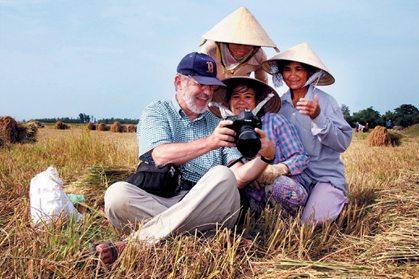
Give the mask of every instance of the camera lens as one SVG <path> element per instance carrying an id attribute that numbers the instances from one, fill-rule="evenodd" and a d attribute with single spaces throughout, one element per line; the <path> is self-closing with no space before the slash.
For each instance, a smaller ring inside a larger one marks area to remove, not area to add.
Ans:
<path id="1" fill-rule="evenodd" d="M 237 141 L 237 148 L 242 155 L 246 158 L 251 158 L 255 157 L 258 152 L 261 148 L 261 143 L 258 135 L 251 127 L 250 129 L 246 129 L 240 133 L 238 138 Z"/>

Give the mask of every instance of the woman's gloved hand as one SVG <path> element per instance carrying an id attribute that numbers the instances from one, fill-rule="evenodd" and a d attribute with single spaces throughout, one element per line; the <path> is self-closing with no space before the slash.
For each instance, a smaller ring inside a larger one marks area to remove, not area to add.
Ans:
<path id="1" fill-rule="evenodd" d="M 286 164 L 281 163 L 274 165 L 268 165 L 265 169 L 263 173 L 256 180 L 260 183 L 271 184 L 274 182 L 275 178 L 282 175 L 286 175 L 290 172 Z"/>
<path id="2" fill-rule="evenodd" d="M 283 163 L 278 163 L 280 164 L 272 165 L 268 165 L 265 169 L 264 171 L 256 180 L 249 184 L 250 187 L 254 190 L 260 190 L 260 188 L 264 188 L 267 185 L 269 185 L 273 183 L 276 177 L 283 175 L 286 175 L 290 173 L 289 169 L 287 165 Z"/>

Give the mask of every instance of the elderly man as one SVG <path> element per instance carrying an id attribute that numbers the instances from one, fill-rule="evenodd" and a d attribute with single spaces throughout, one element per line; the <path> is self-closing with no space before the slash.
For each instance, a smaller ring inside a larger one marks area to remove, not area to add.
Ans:
<path id="1" fill-rule="evenodd" d="M 137 135 L 139 142 L 139 160 L 162 164 L 173 163 L 178 166 L 182 174 L 182 191 L 176 196 L 169 198 L 153 195 L 127 182 L 118 182 L 110 186 L 105 195 L 105 211 L 113 225 L 119 229 L 126 229 L 128 224 L 137 224 L 144 220 L 148 220 L 139 230 L 131 234 L 131 239 L 154 242 L 174 234 L 194 230 L 204 232 L 214 229 L 218 224 L 232 229 L 238 218 L 240 207 L 240 196 L 238 190 L 252 181 L 261 174 L 268 164 L 275 159 L 275 146 L 261 129 L 255 128 L 261 139 L 261 148 L 257 157 L 245 164 L 238 162 L 229 168 L 227 166 L 242 157 L 235 147 L 235 132 L 225 126 L 233 124 L 231 120 L 221 121 L 206 109 L 217 86 L 226 86 L 216 78 L 217 74 L 216 64 L 212 58 L 205 54 L 194 52 L 185 56 L 179 63 L 175 80 L 176 94 L 172 100 L 154 102 L 147 106 L 140 119 Z M 126 246 L 126 240 L 117 243 L 101 242 L 93 245 L 91 251 L 96 254 L 106 263 L 113 263 Z"/>

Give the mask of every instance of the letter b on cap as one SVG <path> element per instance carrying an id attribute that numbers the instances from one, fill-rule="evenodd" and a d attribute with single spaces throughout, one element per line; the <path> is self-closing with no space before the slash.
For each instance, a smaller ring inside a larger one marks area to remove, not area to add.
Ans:
<path id="1" fill-rule="evenodd" d="M 208 68 L 207 72 L 212 73 L 214 73 L 214 66 L 213 62 L 209 61 L 205 62 L 207 63 Z"/>

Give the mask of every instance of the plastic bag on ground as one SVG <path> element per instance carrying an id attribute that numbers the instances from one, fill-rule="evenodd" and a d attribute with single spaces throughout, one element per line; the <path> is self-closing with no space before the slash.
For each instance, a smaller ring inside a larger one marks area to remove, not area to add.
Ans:
<path id="1" fill-rule="evenodd" d="M 76 222 L 79 222 L 84 216 L 78 212 L 64 191 L 63 187 L 63 182 L 60 178 L 56 169 L 50 166 L 47 170 L 36 175 L 30 182 L 30 201 L 32 222 L 35 226 L 39 226 L 41 224 L 47 224 L 58 217 L 69 217 L 74 214 Z"/>

